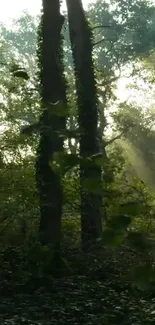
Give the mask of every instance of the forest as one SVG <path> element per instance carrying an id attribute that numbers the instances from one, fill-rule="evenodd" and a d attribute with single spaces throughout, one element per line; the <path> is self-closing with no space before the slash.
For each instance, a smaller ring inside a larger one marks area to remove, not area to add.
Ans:
<path id="1" fill-rule="evenodd" d="M 144 325 L 155 324 L 155 108 L 155 2 L 150 0 L 98 0 L 89 4 L 88 9 L 84 10 L 82 0 L 66 0 L 66 10 L 62 9 L 62 0 L 43 0 L 39 16 L 33 16 L 27 11 L 8 25 L 0 21 L 0 217 L 0 324 L 9 325 L 21 324 L 28 325 L 79 325 Z"/>

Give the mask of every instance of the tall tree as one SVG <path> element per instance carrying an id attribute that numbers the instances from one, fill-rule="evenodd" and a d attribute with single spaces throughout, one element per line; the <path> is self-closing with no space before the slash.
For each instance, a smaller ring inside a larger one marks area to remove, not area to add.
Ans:
<path id="1" fill-rule="evenodd" d="M 43 13 L 38 34 L 38 56 L 40 68 L 40 92 L 42 104 L 42 113 L 40 119 L 40 140 L 38 148 L 38 155 L 36 165 L 36 177 L 40 198 L 40 208 L 41 216 L 40 227 L 41 239 L 44 244 L 51 243 L 59 253 L 59 249 L 61 237 L 61 227 L 62 205 L 63 196 L 60 175 L 51 168 L 51 164 L 54 160 L 54 153 L 63 151 L 63 139 L 61 134 L 65 128 L 66 118 L 64 114 L 60 114 L 60 107 L 62 113 L 62 109 L 66 104 L 66 94 L 65 81 L 63 75 L 63 70 L 62 41 L 61 30 L 64 22 L 64 18 L 60 13 L 60 5 L 59 0 L 43 0 Z"/>
<path id="2" fill-rule="evenodd" d="M 80 167 L 80 183 L 81 205 L 82 246 L 84 250 L 89 248 L 101 235 L 102 230 L 101 211 L 101 204 L 102 200 L 100 191 L 96 193 L 91 190 L 97 182 L 99 190 L 101 189 L 101 168 L 97 166 L 90 160 L 90 163 L 87 162 L 88 158 L 99 152 L 98 145 L 98 104 L 96 84 L 94 70 L 92 55 L 92 34 L 82 6 L 81 0 L 66 0 L 68 11 L 69 28 L 75 72 L 78 110 L 78 119 L 80 131 L 80 156 L 81 160 Z M 91 184 L 91 189 L 88 190 L 88 183 Z"/>

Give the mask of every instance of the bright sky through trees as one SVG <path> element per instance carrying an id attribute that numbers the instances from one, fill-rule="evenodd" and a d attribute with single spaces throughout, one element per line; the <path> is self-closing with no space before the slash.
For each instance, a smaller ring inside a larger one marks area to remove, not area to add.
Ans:
<path id="1" fill-rule="evenodd" d="M 36 15 L 40 13 L 41 6 L 42 0 L 4 0 L 0 7 L 0 22 L 2 22 L 8 25 L 11 23 L 11 19 L 15 19 L 21 16 L 22 15 L 22 11 L 26 10 L 32 15 Z M 131 95 L 131 90 L 126 90 L 126 86 L 131 80 L 131 78 L 120 78 L 120 79 L 118 83 L 118 90 L 119 96 L 122 100 L 122 101 L 127 99 L 125 98 L 128 98 L 130 92 Z M 82 0 L 85 10 L 90 2 L 91 3 L 96 2 L 96 0 L 95 0 Z M 62 0 L 63 4 L 63 8 L 65 9 L 65 0 Z M 155 3 L 155 0 L 152 0 L 153 3 Z M 142 97 L 142 101 L 144 101 L 143 96 Z M 137 97 L 137 93 L 135 96 Z M 133 92 L 132 95 L 133 97 Z"/>
<path id="2" fill-rule="evenodd" d="M 7 23 L 9 23 L 10 18 L 16 18 L 21 15 L 21 14 L 23 10 L 27 10 L 30 14 L 35 15 L 40 13 L 41 5 L 42 0 L 5 0 L 2 5 L 1 3 L 0 14 L 0 21 Z M 83 0 L 84 7 L 86 8 L 89 2 L 94 2 L 97 0 Z M 63 0 L 63 6 L 65 9 L 65 0 Z"/>

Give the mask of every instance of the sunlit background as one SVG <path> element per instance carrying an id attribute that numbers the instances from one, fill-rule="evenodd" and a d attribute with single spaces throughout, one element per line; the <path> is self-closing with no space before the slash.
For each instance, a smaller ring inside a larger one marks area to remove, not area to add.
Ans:
<path id="1" fill-rule="evenodd" d="M 12 19 L 17 19 L 21 16 L 23 11 L 28 11 L 30 14 L 35 16 L 39 14 L 41 9 L 42 1 L 43 0 L 5 0 L 1 6 L 0 9 L 0 22 L 4 22 L 7 26 L 11 25 Z M 129 83 L 131 80 L 131 78 L 127 78 L 121 77 L 118 81 L 118 88 L 116 91 L 117 95 L 122 101 L 126 100 L 129 96 L 134 98 L 135 98 L 139 97 L 139 101 L 144 102 L 145 98 L 145 94 L 141 93 L 142 94 L 135 92 L 132 91 L 132 96 L 131 95 L 131 88 L 129 91 L 126 87 Z M 88 6 L 88 5 L 97 1 L 98 0 L 82 0 L 83 5 L 86 10 Z M 62 10 L 66 10 L 66 0 L 62 0 Z M 139 82 L 142 82 L 142 88 L 146 87 L 142 81 Z M 147 101 L 149 100 L 145 101 L 146 105 L 150 102 Z M 155 0 L 151 1 L 155 3 Z"/>
<path id="2" fill-rule="evenodd" d="M 32 15 L 38 15 L 40 12 L 41 8 L 42 0 L 13 0 L 15 1 L 9 0 L 5 0 L 2 5 L 0 11 L 0 21 L 6 24 L 6 25 L 10 25 L 13 18 L 14 19 L 15 19 L 21 16 L 22 12 L 26 10 L 27 11 Z M 123 80 L 123 83 L 120 79 L 119 83 L 119 87 L 123 87 L 124 90 L 123 91 L 121 94 L 122 100 L 124 100 L 127 98 L 128 94 L 129 93 L 126 93 L 124 85 L 126 84 L 126 80 Z M 95 2 L 97 1 L 95 0 L 83 0 L 82 2 L 85 9 L 87 9 L 87 7 L 90 3 Z M 62 9 L 66 10 L 65 2 L 67 1 L 63 0 L 62 3 Z"/>
<path id="3" fill-rule="evenodd" d="M 21 14 L 23 10 L 27 10 L 30 14 L 35 15 L 39 14 L 40 13 L 41 5 L 42 0 L 6 0 L 1 4 L 0 13 L 0 21 L 2 21 L 8 24 L 11 18 L 16 18 L 21 15 Z M 95 2 L 95 0 L 83 0 L 83 4 L 85 9 L 90 2 Z M 65 1 L 63 0 L 63 4 L 62 5 L 63 9 L 65 9 Z"/>
<path id="4" fill-rule="evenodd" d="M 32 15 L 37 15 L 40 13 L 42 0 L 13 0 L 15 1 L 9 0 L 5 0 L 1 6 L 0 11 L 0 21 L 8 25 L 11 24 L 11 20 L 20 17 L 23 11 L 27 11 Z M 121 78 L 118 83 L 118 91 L 120 96 L 122 100 L 127 100 L 125 99 L 129 96 L 129 92 L 126 89 L 126 84 L 128 84 L 129 80 L 129 78 Z M 90 3 L 96 2 L 96 0 L 82 0 L 85 10 Z M 65 4 L 66 0 L 62 0 L 62 9 L 66 10 L 65 9 L 66 7 Z M 144 100 L 143 96 L 141 97 L 140 100 Z M 155 3 L 155 0 L 151 1 Z M 137 95 L 138 94 L 134 95 L 137 96 Z"/>

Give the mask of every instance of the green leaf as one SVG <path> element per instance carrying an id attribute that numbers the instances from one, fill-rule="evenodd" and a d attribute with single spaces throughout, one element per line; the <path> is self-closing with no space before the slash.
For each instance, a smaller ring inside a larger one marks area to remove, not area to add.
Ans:
<path id="1" fill-rule="evenodd" d="M 22 135 L 31 135 L 35 133 L 39 133 L 40 129 L 40 124 L 38 123 L 33 123 L 35 124 L 25 126 L 21 128 L 20 133 Z"/>
<path id="2" fill-rule="evenodd" d="M 99 153 L 100 154 L 98 154 L 91 156 L 91 158 L 94 163 L 95 164 L 101 167 L 105 166 L 107 163 L 106 164 L 104 155 Z"/>
<path id="3" fill-rule="evenodd" d="M 18 70 L 16 71 L 15 71 L 11 74 L 15 77 L 22 78 L 22 79 L 27 80 L 29 79 L 29 77 L 28 73 L 24 70 Z"/>
<path id="4" fill-rule="evenodd" d="M 50 164 L 51 169 L 57 174 L 63 174 L 63 169 L 62 171 L 61 165 L 57 164 L 56 161 L 50 161 L 49 166 Z"/>
<path id="5" fill-rule="evenodd" d="M 106 229 L 103 233 L 103 244 L 104 244 L 112 248 L 115 248 L 121 245 L 124 241 L 125 235 L 124 237 L 124 232 L 120 231 L 116 231 L 115 229 L 110 228 L 106 228 Z"/>
<path id="6" fill-rule="evenodd" d="M 146 263 L 146 264 L 138 266 L 134 268 L 132 273 L 128 275 L 128 276 L 133 283 L 140 289 L 145 290 L 151 289 L 153 284 L 155 283 L 155 269 L 152 265 L 151 263 Z"/>
<path id="7" fill-rule="evenodd" d="M 127 230 L 127 229 L 130 224 L 132 220 L 131 216 L 125 215 L 118 215 L 111 217 L 110 220 L 108 220 L 107 226 L 113 229 L 115 229 L 123 231 Z"/>
<path id="8" fill-rule="evenodd" d="M 86 158 L 83 158 L 82 161 L 85 166 L 89 165 L 103 167 L 107 168 L 108 166 L 108 164 L 103 154 L 99 153 L 96 154 Z"/>
<path id="9" fill-rule="evenodd" d="M 127 240 L 128 240 L 130 245 L 135 249 L 143 252 L 146 251 L 150 251 L 150 250 L 152 246 L 152 244 L 150 240 L 146 235 L 146 234 L 136 231 L 132 231 L 128 232 Z"/>
<path id="10" fill-rule="evenodd" d="M 64 103 L 60 101 L 59 101 L 55 103 L 51 103 L 52 106 L 51 111 L 51 115 L 57 116 L 59 117 L 63 117 L 68 116 L 69 112 L 69 107 Z"/>
<path id="11" fill-rule="evenodd" d="M 75 154 L 69 154 L 62 152 L 55 152 L 53 156 L 53 158 L 51 162 L 50 160 L 50 165 L 53 170 L 57 173 L 59 173 L 63 175 L 71 169 L 79 164 L 79 157 Z"/>
<path id="12" fill-rule="evenodd" d="M 65 152 L 64 159 L 64 164 L 65 172 L 69 171 L 71 169 L 76 166 L 80 163 L 80 158 L 75 154 L 70 153 L 72 154 L 66 154 Z"/>
<path id="13" fill-rule="evenodd" d="M 101 185 L 101 181 L 100 178 L 96 177 L 91 177 L 93 178 L 87 178 L 83 179 L 83 184 L 82 182 L 83 189 L 87 192 L 95 194 L 102 194 L 103 192 Z"/>
<path id="14" fill-rule="evenodd" d="M 142 204 L 138 202 L 128 202 L 124 204 L 121 204 L 119 210 L 120 210 L 120 214 L 127 214 L 132 216 L 136 216 L 143 212 L 144 210 L 144 208 Z"/>

